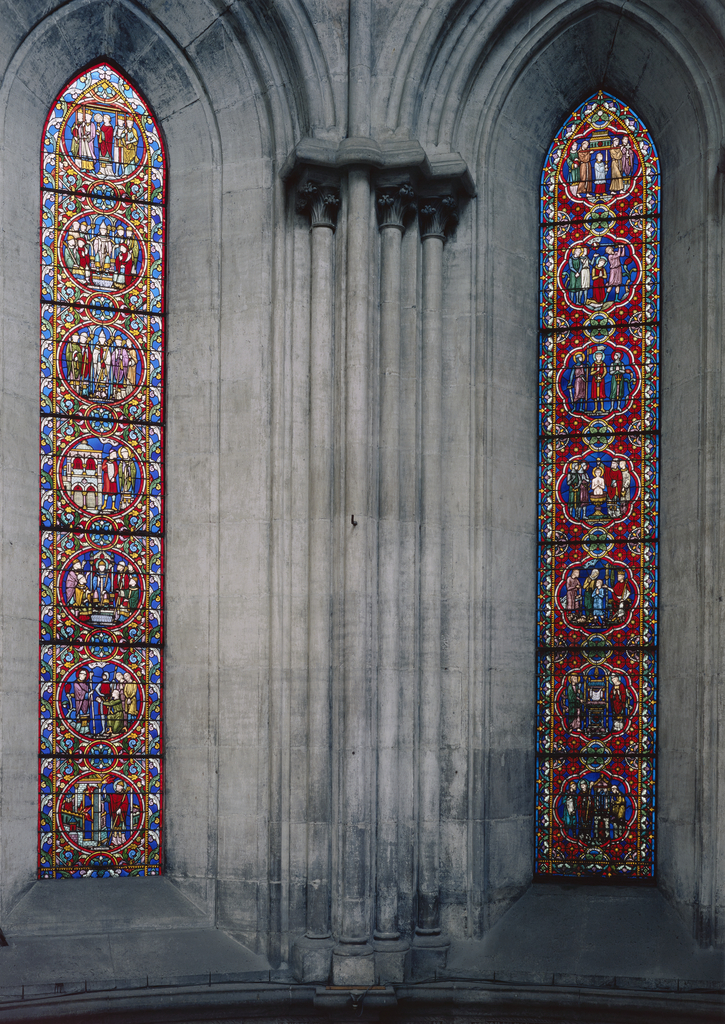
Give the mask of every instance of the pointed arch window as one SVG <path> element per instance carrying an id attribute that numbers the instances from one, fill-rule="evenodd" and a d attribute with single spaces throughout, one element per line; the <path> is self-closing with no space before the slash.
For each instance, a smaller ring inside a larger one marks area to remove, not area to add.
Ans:
<path id="1" fill-rule="evenodd" d="M 659 430 L 659 166 L 655 147 L 642 121 L 624 104 L 602 91 L 581 105 L 558 131 L 547 156 L 542 174 L 541 211 L 538 630 L 535 872 L 536 876 L 652 880 L 654 875 Z"/>
<path id="2" fill-rule="evenodd" d="M 39 878 L 161 872 L 163 524 L 163 416 L 165 161 L 160 130 L 146 102 L 116 68 L 104 63 L 87 69 L 64 88 L 52 106 L 45 125 L 41 157 L 41 487 Z"/>

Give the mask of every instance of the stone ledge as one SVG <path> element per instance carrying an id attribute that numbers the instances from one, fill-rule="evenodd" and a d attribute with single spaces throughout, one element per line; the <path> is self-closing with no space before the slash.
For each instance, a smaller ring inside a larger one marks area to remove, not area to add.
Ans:
<path id="1" fill-rule="evenodd" d="M 211 927 L 212 923 L 208 916 L 194 904 L 166 877 L 133 877 L 94 879 L 92 883 L 77 879 L 57 879 L 36 881 L 14 906 L 2 923 L 3 932 L 11 944 L 14 936 L 56 936 L 61 922 L 64 936 L 103 934 L 140 929 L 154 930 Z"/>
<path id="2" fill-rule="evenodd" d="M 492 979 L 498 984 L 621 991 L 678 993 L 695 992 L 715 994 L 725 990 L 725 952 L 699 949 L 674 910 L 656 888 L 541 883 L 532 885 L 481 940 L 452 941 L 446 971 L 438 974 L 438 980 L 445 978 L 473 983 Z"/>
<path id="3" fill-rule="evenodd" d="M 473 197 L 476 193 L 475 185 L 465 160 L 459 153 L 434 154 L 430 158 L 417 140 L 387 140 L 380 142 L 370 138 L 346 138 L 339 143 L 307 137 L 301 140 L 287 158 L 280 171 L 283 180 L 293 179 L 299 174 L 302 168 L 311 166 L 338 171 L 356 165 L 365 165 L 379 172 L 393 172 L 410 171 L 416 176 L 423 187 L 433 188 L 440 182 L 455 183 L 466 196 Z"/>
<path id="4" fill-rule="evenodd" d="M 135 930 L 131 933 L 84 936 L 32 936 L 15 939 L 0 951 L 0 1005 L 49 996 L 61 997 L 74 994 L 122 992 L 165 987 L 203 986 L 268 982 L 270 977 L 269 963 L 222 931 L 206 928 L 187 930 Z"/>

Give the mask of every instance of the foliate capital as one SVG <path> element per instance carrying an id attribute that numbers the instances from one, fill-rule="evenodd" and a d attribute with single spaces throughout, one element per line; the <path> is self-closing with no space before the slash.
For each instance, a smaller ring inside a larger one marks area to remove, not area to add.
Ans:
<path id="1" fill-rule="evenodd" d="M 333 185 L 319 183 L 312 180 L 307 180 L 297 188 L 296 206 L 297 212 L 308 216 L 312 228 L 323 226 L 335 229 L 340 202 L 339 188 Z"/>
<path id="2" fill-rule="evenodd" d="M 376 193 L 376 205 L 378 216 L 379 228 L 393 226 L 403 230 L 408 216 L 414 211 L 416 203 L 414 190 L 410 184 L 405 183 L 400 185 L 377 188 Z"/>
<path id="3" fill-rule="evenodd" d="M 458 202 L 456 197 L 451 195 L 421 198 L 419 205 L 419 217 L 421 238 L 432 237 L 439 237 L 445 239 L 458 222 Z"/>

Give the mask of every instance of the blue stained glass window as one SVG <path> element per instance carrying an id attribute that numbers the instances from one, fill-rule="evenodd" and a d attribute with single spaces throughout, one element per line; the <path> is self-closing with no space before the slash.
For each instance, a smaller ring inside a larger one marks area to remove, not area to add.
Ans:
<path id="1" fill-rule="evenodd" d="M 40 745 L 38 874 L 40 878 L 116 875 L 154 875 L 161 871 L 163 567 L 163 359 L 164 355 L 165 161 L 160 131 L 145 101 L 114 67 L 101 63 L 82 72 L 61 91 L 48 114 L 43 137 L 41 203 L 41 450 Z"/>

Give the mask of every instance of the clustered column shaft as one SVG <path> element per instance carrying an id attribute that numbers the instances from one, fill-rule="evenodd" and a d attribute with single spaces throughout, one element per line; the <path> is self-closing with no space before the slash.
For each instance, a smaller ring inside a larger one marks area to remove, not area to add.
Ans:
<path id="1" fill-rule="evenodd" d="M 399 940 L 398 909 L 398 805 L 397 770 L 399 723 L 399 609 L 398 596 L 400 577 L 400 475 L 399 452 L 400 409 L 401 281 L 402 237 L 406 213 L 412 209 L 413 189 L 405 185 L 378 190 L 377 203 L 381 240 L 380 290 L 379 452 L 378 603 L 377 747 L 376 923 L 374 937 L 379 943 Z"/>
<path id="2" fill-rule="evenodd" d="M 455 215 L 456 202 L 451 196 L 424 200 L 420 210 L 420 225 L 422 244 L 422 341 L 420 548 L 420 608 L 419 774 L 418 873 L 418 916 L 416 934 L 423 937 L 438 937 L 441 931 L 439 889 L 440 830 L 441 604 L 442 535 L 442 343 L 443 248 L 447 229 Z"/>
<path id="3" fill-rule="evenodd" d="M 330 935 L 330 867 L 332 811 L 331 794 L 332 579 L 333 445 L 333 238 L 340 199 L 338 189 L 309 181 L 298 192 L 298 209 L 310 216 L 310 334 L 309 457 L 308 666 L 308 709 L 307 880 L 306 894 L 307 936 L 311 939 L 327 939 Z"/>
<path id="4" fill-rule="evenodd" d="M 441 672 L 443 247 L 448 229 L 456 218 L 456 200 L 450 196 L 425 199 L 420 210 L 422 273 L 419 458 L 419 537 L 417 588 L 407 572 L 410 594 L 401 595 L 403 528 L 401 522 L 401 473 L 414 467 L 401 465 L 401 337 L 402 241 L 406 223 L 415 208 L 413 188 L 408 183 L 377 187 L 376 200 L 380 233 L 380 296 L 379 371 L 373 391 L 370 295 L 371 257 L 371 177 L 369 168 L 352 165 L 346 177 L 344 340 L 336 346 L 334 304 L 334 234 L 340 197 L 337 187 L 307 178 L 298 191 L 298 207 L 310 220 L 309 459 L 308 532 L 308 727 L 306 936 L 296 944 L 296 971 L 306 982 L 327 980 L 331 953 L 334 984 L 369 984 L 382 979 L 401 980 L 407 945 L 399 916 L 400 849 L 398 784 L 401 730 L 401 601 L 417 605 L 418 640 L 417 883 L 413 969 L 428 970 L 434 947 L 443 947 L 439 893 Z M 333 884 L 333 821 L 338 820 L 337 879 Z M 378 431 L 377 468 L 372 455 L 375 427 Z M 338 796 L 333 799 L 332 778 L 338 779 Z M 333 720 L 336 692 L 341 714 Z M 335 374 L 336 349 L 342 364 Z M 339 679 L 332 678 L 339 657 Z M 332 952 L 333 930 L 338 944 Z"/>
<path id="5" fill-rule="evenodd" d="M 369 169 L 354 167 L 348 174 L 347 247 L 347 300 L 345 370 L 345 512 L 343 672 L 344 676 L 344 721 L 342 743 L 342 930 L 341 945 L 365 945 L 371 934 L 370 889 L 372 806 L 370 787 L 371 723 L 371 615 L 369 587 L 369 541 L 372 519 L 369 455 L 369 352 L 369 225 L 371 205 Z"/>

